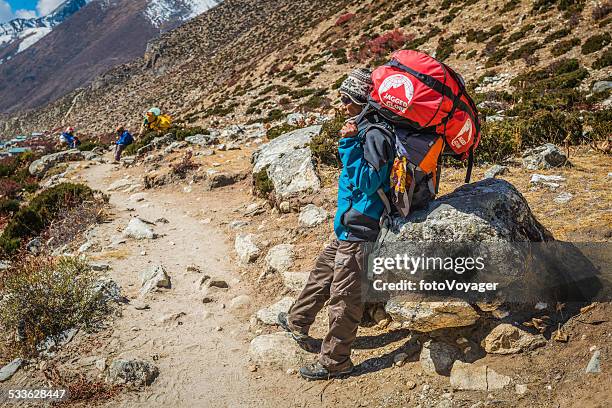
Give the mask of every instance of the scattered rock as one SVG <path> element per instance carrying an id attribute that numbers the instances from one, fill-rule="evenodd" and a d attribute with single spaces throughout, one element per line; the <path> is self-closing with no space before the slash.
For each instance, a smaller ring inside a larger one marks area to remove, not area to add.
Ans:
<path id="1" fill-rule="evenodd" d="M 139 300 L 134 300 L 129 303 L 137 310 L 146 310 L 150 309 L 150 308 L 149 304 Z"/>
<path id="2" fill-rule="evenodd" d="M 235 230 L 240 229 L 249 225 L 249 221 L 235 220 L 229 223 L 228 226 L 230 229 Z"/>
<path id="3" fill-rule="evenodd" d="M 107 189 L 108 192 L 110 192 L 127 189 L 133 185 L 133 183 L 131 180 L 127 179 L 123 178 L 125 179 L 120 179 L 112 183 L 111 184 Z"/>
<path id="4" fill-rule="evenodd" d="M 254 364 L 261 366 L 269 366 L 282 369 L 283 371 L 300 366 L 312 359 L 312 355 L 301 349 L 289 333 L 281 332 L 271 334 L 261 335 L 253 339 L 250 344 L 249 351 L 250 358 Z"/>
<path id="5" fill-rule="evenodd" d="M 186 312 L 176 312 L 178 313 L 173 313 L 163 316 L 160 320 L 161 323 L 164 324 L 178 321 L 182 317 L 186 316 Z"/>
<path id="6" fill-rule="evenodd" d="M 528 386 L 525 384 L 516 384 L 515 386 L 515 390 L 516 394 L 520 395 L 524 395 L 528 390 Z"/>
<path id="7" fill-rule="evenodd" d="M 135 217 L 130 220 L 130 221 L 127 227 L 123 232 L 124 236 L 129 237 L 140 240 L 145 239 L 155 239 L 157 236 L 153 230 L 149 225 L 139 218 Z"/>
<path id="8" fill-rule="evenodd" d="M 223 289 L 228 289 L 229 287 L 228 283 L 224 280 L 216 278 L 211 278 L 208 284 L 208 287 L 213 287 Z"/>
<path id="9" fill-rule="evenodd" d="M 399 367 L 403 366 L 405 362 L 408 358 L 409 357 L 408 354 L 404 353 L 398 353 L 394 355 L 393 360 L 394 365 Z"/>
<path id="10" fill-rule="evenodd" d="M 567 192 L 561 192 L 556 198 L 555 196 L 554 202 L 558 204 L 564 204 L 570 201 L 573 197 L 573 196 L 571 193 Z"/>
<path id="11" fill-rule="evenodd" d="M 600 350 L 595 350 L 585 370 L 586 373 L 600 373 L 601 371 L 600 360 L 601 354 Z"/>
<path id="12" fill-rule="evenodd" d="M 463 390 L 490 391 L 504 388 L 511 383 L 511 378 L 507 376 L 499 374 L 485 365 L 477 366 L 459 361 L 455 361 L 452 368 L 450 376 L 450 381 L 451 385 L 454 390 Z"/>
<path id="13" fill-rule="evenodd" d="M 239 295 L 231 300 L 229 304 L 230 309 L 235 310 L 246 309 L 250 307 L 252 302 L 252 300 L 250 296 L 246 295 Z"/>
<path id="14" fill-rule="evenodd" d="M 479 317 L 478 313 L 467 302 L 461 301 L 431 302 L 426 302 L 404 301 L 398 297 L 388 301 L 385 307 L 385 311 L 392 317 L 394 321 L 401 323 L 403 327 L 422 332 L 430 332 L 438 329 L 445 328 L 469 326 L 475 323 Z"/>
<path id="15" fill-rule="evenodd" d="M 110 264 L 109 264 L 105 262 L 91 262 L 90 261 L 89 266 L 93 271 L 103 272 L 108 271 L 111 269 Z"/>
<path id="16" fill-rule="evenodd" d="M 128 360 L 119 359 L 112 362 L 107 377 L 107 382 L 115 384 L 127 384 L 137 386 L 149 385 L 152 384 L 159 374 L 158 368 L 152 364 L 146 361 L 134 359 Z"/>
<path id="17" fill-rule="evenodd" d="M 261 251 L 255 243 L 255 236 L 252 234 L 238 234 L 235 240 L 235 250 L 237 254 L 240 261 L 245 264 L 251 263 L 255 261 L 260 255 Z"/>
<path id="18" fill-rule="evenodd" d="M 8 381 L 18 370 L 26 361 L 20 358 L 17 358 L 11 362 L 0 369 L 0 382 Z"/>
<path id="19" fill-rule="evenodd" d="M 241 172 L 215 172 L 207 175 L 206 180 L 206 184 L 205 188 L 210 190 L 211 189 L 232 185 L 240 181 L 245 179 L 247 177 L 247 173 Z"/>
<path id="20" fill-rule="evenodd" d="M 196 135 L 190 136 L 185 138 L 185 142 L 192 144 L 198 145 L 199 146 L 206 147 L 215 144 L 219 142 L 219 139 L 214 135 L 209 134 L 209 135 L 198 134 Z"/>
<path id="21" fill-rule="evenodd" d="M 41 251 L 42 247 L 42 243 L 41 239 L 38 237 L 33 239 L 26 244 L 26 250 L 29 252 L 34 255 L 38 255 Z"/>
<path id="22" fill-rule="evenodd" d="M 140 291 L 141 296 L 142 296 L 150 292 L 156 291 L 159 288 L 171 288 L 171 279 L 162 265 L 156 265 L 145 271 L 141 274 L 141 283 L 142 285 Z"/>
<path id="23" fill-rule="evenodd" d="M 306 120 L 306 118 L 304 114 L 300 113 L 292 113 L 286 116 L 286 123 L 291 126 L 300 126 L 304 124 Z"/>
<path id="24" fill-rule="evenodd" d="M 553 144 L 547 143 L 543 145 L 526 151 L 522 155 L 523 166 L 530 170 L 537 170 L 554 168 L 569 164 L 566 154 L 561 151 L 558 147 Z"/>
<path id="25" fill-rule="evenodd" d="M 285 287 L 295 292 L 300 292 L 305 286 L 307 281 L 310 274 L 309 272 L 283 272 L 282 276 Z"/>
<path id="26" fill-rule="evenodd" d="M 485 172 L 484 178 L 495 178 L 502 175 L 506 174 L 509 170 L 507 166 L 497 165 L 495 165 Z"/>
<path id="27" fill-rule="evenodd" d="M 312 204 L 309 204 L 302 208 L 299 215 L 299 224 L 304 227 L 310 228 L 319 225 L 324 222 L 329 218 L 329 213 L 324 209 L 316 206 Z"/>
<path id="28" fill-rule="evenodd" d="M 461 353 L 458 349 L 451 345 L 443 342 L 430 340 L 423 345 L 420 356 L 420 363 L 425 373 L 430 374 L 449 375 L 454 362 L 462 357 Z"/>
<path id="29" fill-rule="evenodd" d="M 93 247 L 94 243 L 90 241 L 87 241 L 78 248 L 77 252 L 80 253 L 84 253 L 91 249 Z"/>
<path id="30" fill-rule="evenodd" d="M 265 258 L 266 265 L 268 266 L 268 271 L 281 273 L 285 272 L 292 266 L 294 257 L 293 252 L 294 245 L 290 244 L 281 244 L 275 246 L 271 248 Z"/>
<path id="31" fill-rule="evenodd" d="M 566 180 L 566 178 L 562 176 L 554 175 L 549 175 L 533 174 L 530 180 L 530 184 L 536 186 L 543 186 L 549 188 L 553 190 L 560 186 L 558 183 Z"/>
<path id="32" fill-rule="evenodd" d="M 483 347 L 487 353 L 496 354 L 511 354 L 518 353 L 522 351 L 528 351 L 546 345 L 546 339 L 541 335 L 533 335 L 510 324 L 500 324 L 492 330 L 482 342 Z"/>
<path id="33" fill-rule="evenodd" d="M 94 364 L 95 368 L 102 372 L 106 370 L 107 364 L 107 362 L 105 358 L 103 358 L 95 361 Z"/>
<path id="34" fill-rule="evenodd" d="M 603 81 L 597 81 L 593 83 L 592 90 L 593 93 L 600 93 L 612 89 L 612 81 L 609 81 L 605 80 Z"/>
<path id="35" fill-rule="evenodd" d="M 121 293 L 121 287 L 113 280 L 109 278 L 102 278 L 96 282 L 93 291 L 99 296 L 102 301 L 106 303 L 111 302 L 124 302 L 125 300 Z"/>
<path id="36" fill-rule="evenodd" d="M 287 313 L 293 304 L 295 299 L 288 297 L 284 297 L 274 304 L 265 308 L 259 310 L 256 314 L 256 318 L 264 324 L 269 325 L 277 325 L 278 323 L 277 318 L 279 313 L 283 312 Z"/>

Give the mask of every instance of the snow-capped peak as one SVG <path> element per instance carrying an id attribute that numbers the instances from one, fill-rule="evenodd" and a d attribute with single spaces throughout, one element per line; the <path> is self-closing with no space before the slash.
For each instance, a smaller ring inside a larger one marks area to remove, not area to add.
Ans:
<path id="1" fill-rule="evenodd" d="M 159 28 L 170 22 L 183 22 L 189 20 L 210 9 L 218 5 L 223 0 L 150 0 L 148 5 L 145 11 L 145 15 L 154 26 Z"/>

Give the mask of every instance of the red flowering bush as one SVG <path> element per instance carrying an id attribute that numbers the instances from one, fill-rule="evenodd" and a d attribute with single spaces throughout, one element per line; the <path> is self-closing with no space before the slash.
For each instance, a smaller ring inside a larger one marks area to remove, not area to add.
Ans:
<path id="1" fill-rule="evenodd" d="M 338 26 L 344 25 L 346 23 L 351 20 L 355 17 L 355 14 L 353 13 L 347 13 L 342 15 L 336 20 L 335 25 Z"/>
<path id="2" fill-rule="evenodd" d="M 395 29 L 395 30 L 387 32 L 366 42 L 359 52 L 358 57 L 359 61 L 362 62 L 373 57 L 381 57 L 386 55 L 389 53 L 402 48 L 410 38 L 399 29 Z"/>

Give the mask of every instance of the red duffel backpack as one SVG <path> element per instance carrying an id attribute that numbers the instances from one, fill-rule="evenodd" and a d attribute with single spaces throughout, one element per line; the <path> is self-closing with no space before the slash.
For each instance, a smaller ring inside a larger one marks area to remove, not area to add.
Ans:
<path id="1" fill-rule="evenodd" d="M 466 182 L 471 178 L 471 171 L 473 164 L 473 152 L 480 140 L 480 124 L 477 109 L 473 101 L 466 91 L 463 79 L 448 66 L 424 53 L 411 50 L 401 50 L 394 53 L 391 61 L 375 70 L 372 74 L 374 88 L 370 96 L 370 104 L 388 120 L 401 127 L 410 127 L 418 130 L 431 129 L 443 137 L 447 145 L 455 156 L 463 160 L 468 159 L 468 172 Z"/>

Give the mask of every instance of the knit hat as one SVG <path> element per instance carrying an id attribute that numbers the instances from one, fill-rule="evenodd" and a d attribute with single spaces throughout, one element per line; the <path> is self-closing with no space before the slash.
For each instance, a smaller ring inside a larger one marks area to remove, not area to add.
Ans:
<path id="1" fill-rule="evenodd" d="M 368 97 L 373 87 L 373 83 L 371 77 L 371 71 L 366 68 L 358 68 L 350 72 L 340 87 L 339 92 L 350 97 L 352 101 L 359 105 L 363 105 L 367 103 Z"/>

